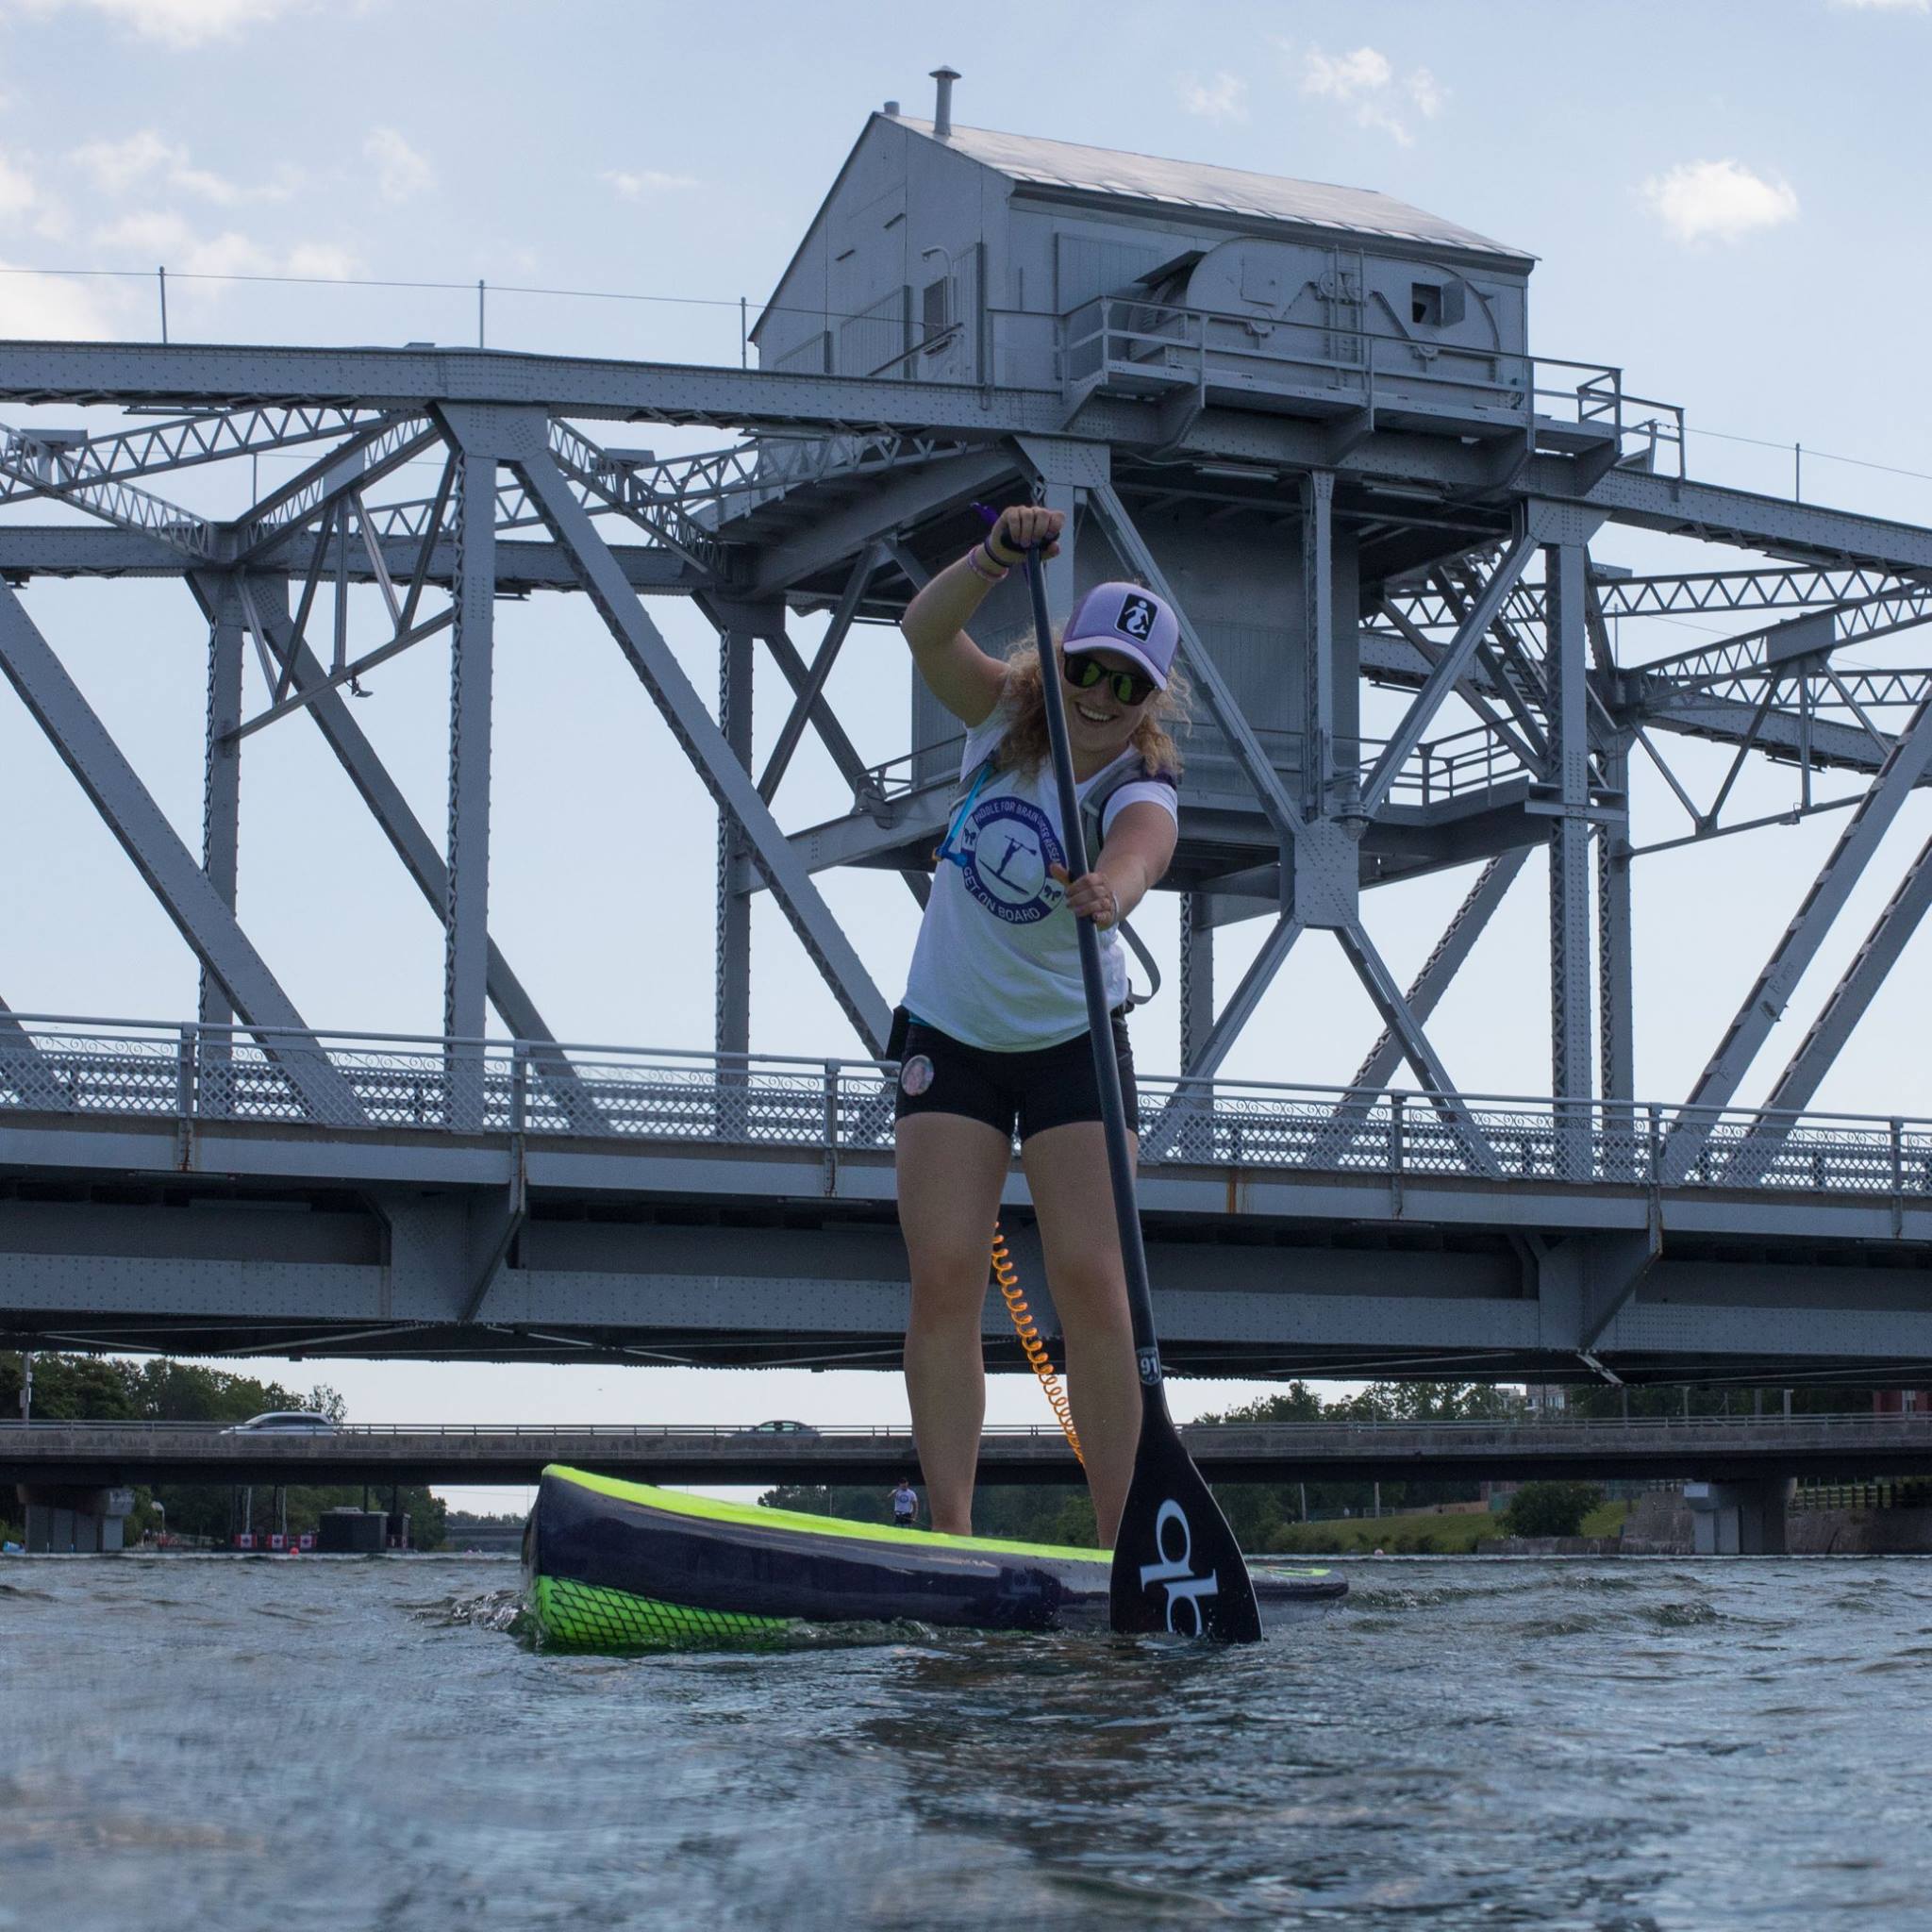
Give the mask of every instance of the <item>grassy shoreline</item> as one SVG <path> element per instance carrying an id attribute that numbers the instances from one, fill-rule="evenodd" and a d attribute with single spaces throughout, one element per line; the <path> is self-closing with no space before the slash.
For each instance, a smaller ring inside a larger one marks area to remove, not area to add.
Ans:
<path id="1" fill-rule="evenodd" d="M 1287 1526 L 1271 1554 L 1356 1556 L 1373 1553 L 1465 1555 L 1475 1554 L 1481 1541 L 1497 1540 L 1504 1534 L 1498 1518 L 1490 1514 L 1418 1512 L 1318 1522 Z M 1584 1519 L 1581 1534 L 1607 1537 L 1620 1532 L 1629 1509 L 1626 1501 L 1608 1501 Z"/>

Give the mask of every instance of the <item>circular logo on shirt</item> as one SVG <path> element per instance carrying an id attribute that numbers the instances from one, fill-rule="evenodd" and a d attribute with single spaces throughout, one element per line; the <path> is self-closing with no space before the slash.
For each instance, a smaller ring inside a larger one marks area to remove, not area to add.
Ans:
<path id="1" fill-rule="evenodd" d="M 1065 864 L 1065 852 L 1045 812 L 1026 799 L 1002 795 L 982 801 L 969 813 L 957 837 L 965 885 L 972 896 L 995 917 L 1013 924 L 1032 924 L 1048 916 L 1064 902 L 1063 885 L 1050 875 L 1050 867 Z"/>
<path id="2" fill-rule="evenodd" d="M 934 1063 L 928 1056 L 919 1055 L 905 1061 L 902 1067 L 900 1085 L 903 1092 L 908 1097 L 918 1097 L 927 1091 L 933 1083 L 935 1073 Z"/>

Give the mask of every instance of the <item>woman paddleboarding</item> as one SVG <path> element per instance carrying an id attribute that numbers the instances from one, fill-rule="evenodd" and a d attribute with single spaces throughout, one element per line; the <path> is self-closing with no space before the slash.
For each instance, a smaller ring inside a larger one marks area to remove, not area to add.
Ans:
<path id="1" fill-rule="evenodd" d="M 1179 758 L 1169 728 L 1183 715 L 1174 661 L 1178 625 L 1164 602 L 1134 583 L 1102 583 L 1078 601 L 1046 665 L 1034 648 L 1002 660 L 977 646 L 965 629 L 986 596 L 1034 548 L 1057 555 L 1061 513 L 1024 504 L 1006 508 L 982 542 L 931 579 L 908 607 L 901 625 L 926 687 L 968 729 L 959 781 L 913 958 L 900 1020 L 896 1161 L 900 1222 L 908 1252 L 912 1295 L 905 1355 L 910 1406 L 934 1531 L 968 1536 L 985 1400 L 981 1325 L 991 1240 L 1016 1133 L 1065 1342 L 1070 1394 L 1103 1548 L 1113 1542 L 1133 1472 L 1142 1405 L 1082 980 L 1075 920 L 1089 919 L 1097 931 L 1128 1127 L 1139 1133 L 1126 1024 L 1127 967 L 1118 927 L 1166 871 L 1176 842 Z M 1062 678 L 1069 741 L 1091 869 L 1072 879 L 1051 764 L 1041 677 Z"/>

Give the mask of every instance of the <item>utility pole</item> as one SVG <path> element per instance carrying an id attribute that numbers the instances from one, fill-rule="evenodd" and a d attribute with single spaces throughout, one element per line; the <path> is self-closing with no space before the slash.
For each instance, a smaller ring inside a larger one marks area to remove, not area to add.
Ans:
<path id="1" fill-rule="evenodd" d="M 33 1381 L 33 1351 L 22 1351 L 22 1381 L 19 1399 L 20 1417 L 23 1423 L 30 1422 Z"/>

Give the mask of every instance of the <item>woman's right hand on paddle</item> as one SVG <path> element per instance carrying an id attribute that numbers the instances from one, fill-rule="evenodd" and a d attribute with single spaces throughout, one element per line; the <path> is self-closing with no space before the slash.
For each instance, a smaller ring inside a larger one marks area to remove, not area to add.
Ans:
<path id="1" fill-rule="evenodd" d="M 1041 546 L 1042 558 L 1050 558 L 1058 553 L 1058 540 L 1064 524 L 1064 513 L 1037 505 L 1009 505 L 1001 513 L 987 541 L 990 552 L 1000 564 L 1010 567 L 1023 562 L 1024 551 L 1036 545 Z"/>

